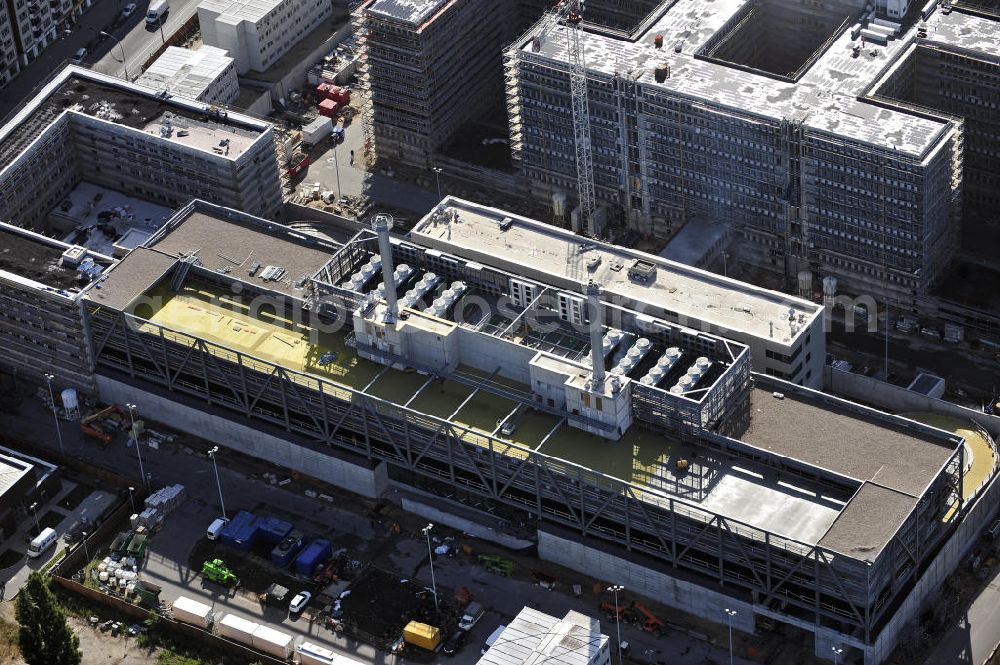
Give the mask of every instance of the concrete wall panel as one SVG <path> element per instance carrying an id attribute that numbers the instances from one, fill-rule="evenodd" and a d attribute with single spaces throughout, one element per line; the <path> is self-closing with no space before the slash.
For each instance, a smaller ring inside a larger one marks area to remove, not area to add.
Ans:
<path id="1" fill-rule="evenodd" d="M 110 403 L 135 403 L 140 413 L 154 414 L 157 420 L 168 423 L 176 428 L 245 454 L 274 463 L 284 468 L 301 473 L 369 498 L 376 498 L 382 494 L 388 483 L 386 463 L 380 463 L 373 469 L 351 463 L 329 454 L 302 446 L 255 429 L 252 425 L 208 413 L 151 392 L 145 391 L 105 376 L 97 376 L 97 384 L 101 399 Z"/>
<path id="2" fill-rule="evenodd" d="M 600 549 L 596 541 L 590 546 L 539 529 L 538 536 L 539 557 L 610 583 L 623 585 L 631 591 L 708 620 L 722 624 L 726 623 L 725 608 L 738 612 L 733 618 L 733 628 L 744 632 L 753 633 L 755 626 L 753 604 L 737 600 L 719 591 L 715 591 L 687 581 L 674 578 L 667 574 L 627 560 Z"/>

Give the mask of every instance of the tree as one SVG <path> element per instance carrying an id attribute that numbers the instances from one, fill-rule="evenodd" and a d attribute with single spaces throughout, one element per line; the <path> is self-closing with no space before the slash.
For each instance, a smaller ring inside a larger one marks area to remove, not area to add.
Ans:
<path id="1" fill-rule="evenodd" d="M 67 624 L 65 614 L 57 604 L 42 574 L 35 572 L 30 575 L 27 582 L 18 594 L 16 604 L 16 618 L 19 624 L 18 643 L 23 658 L 28 665 L 80 665 L 82 656 L 79 647 L 79 640 Z"/>

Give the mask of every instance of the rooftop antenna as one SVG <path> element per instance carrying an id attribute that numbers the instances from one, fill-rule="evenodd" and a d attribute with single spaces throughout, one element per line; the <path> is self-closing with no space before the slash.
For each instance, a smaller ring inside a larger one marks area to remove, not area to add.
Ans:
<path id="1" fill-rule="evenodd" d="M 372 219 L 372 230 L 377 234 L 381 260 L 386 308 L 384 319 L 384 323 L 389 324 L 395 322 L 397 311 L 397 303 L 396 290 L 389 232 L 393 225 L 393 217 L 387 213 L 378 213 Z"/>

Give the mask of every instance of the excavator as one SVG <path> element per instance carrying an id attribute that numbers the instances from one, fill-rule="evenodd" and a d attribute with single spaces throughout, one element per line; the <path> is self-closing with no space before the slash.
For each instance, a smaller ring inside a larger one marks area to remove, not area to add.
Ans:
<path id="1" fill-rule="evenodd" d="M 599 609 L 604 612 L 609 619 L 617 619 L 637 624 L 646 632 L 658 635 L 666 633 L 666 623 L 654 614 L 640 602 L 634 601 L 630 603 L 622 603 L 617 605 L 612 602 L 604 602 L 600 604 Z"/>
<path id="2" fill-rule="evenodd" d="M 128 415 L 121 406 L 113 404 L 105 408 L 94 412 L 82 419 L 80 423 L 81 432 L 88 437 L 96 439 L 106 447 L 111 441 L 113 434 L 124 425 Z"/>

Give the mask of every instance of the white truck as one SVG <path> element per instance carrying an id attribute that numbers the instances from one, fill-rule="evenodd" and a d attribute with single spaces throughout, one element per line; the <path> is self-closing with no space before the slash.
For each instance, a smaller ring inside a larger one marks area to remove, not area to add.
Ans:
<path id="1" fill-rule="evenodd" d="M 146 21 L 147 27 L 156 27 L 162 24 L 169 10 L 169 0 L 152 0 L 147 10 Z"/>
<path id="2" fill-rule="evenodd" d="M 206 629 L 212 624 L 212 609 L 208 605 L 186 597 L 181 596 L 177 598 L 171 606 L 172 614 L 176 620 Z"/>
<path id="3" fill-rule="evenodd" d="M 469 631 L 475 626 L 482 617 L 484 613 L 484 607 L 476 601 L 472 601 L 467 606 L 459 622 L 459 628 L 464 631 Z"/>

